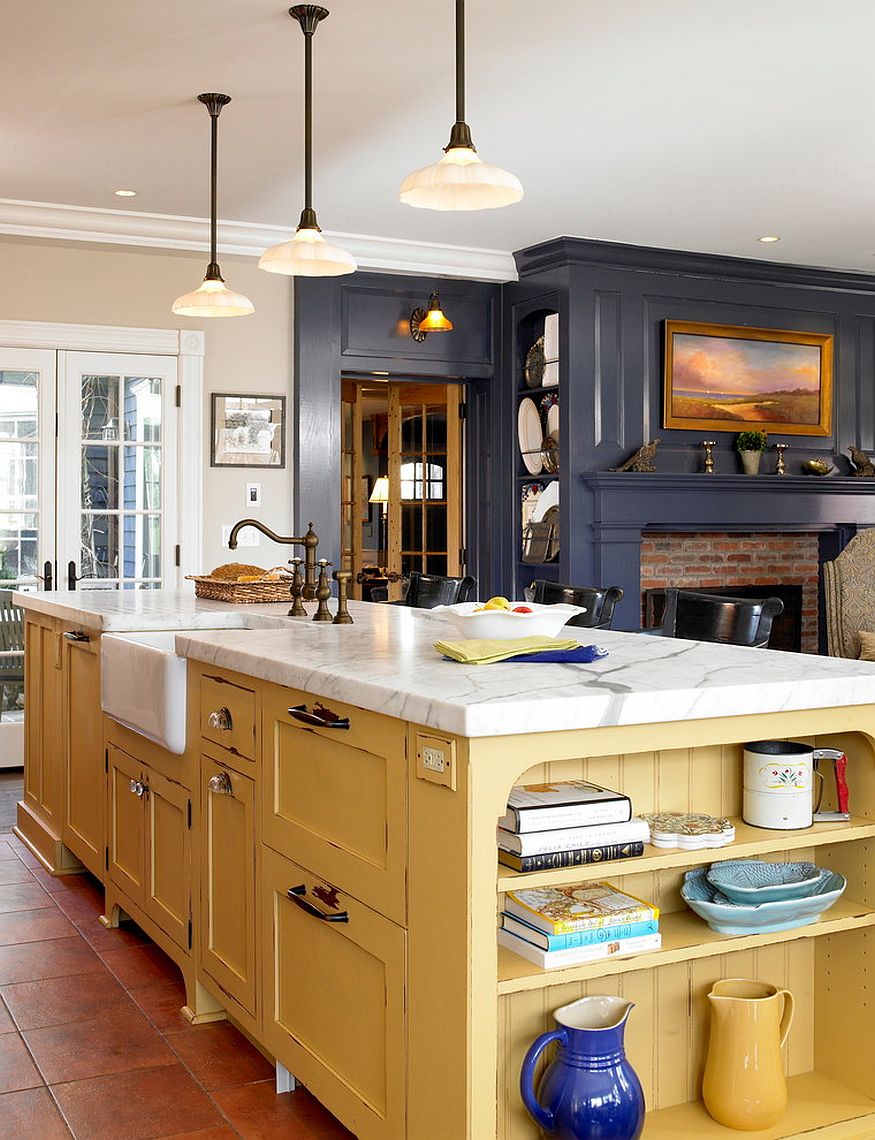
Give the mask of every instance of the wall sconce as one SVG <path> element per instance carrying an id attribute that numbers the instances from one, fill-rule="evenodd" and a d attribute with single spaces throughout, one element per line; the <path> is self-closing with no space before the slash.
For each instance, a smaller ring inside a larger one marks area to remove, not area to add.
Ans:
<path id="1" fill-rule="evenodd" d="M 441 310 L 437 292 L 432 292 L 429 298 L 427 311 L 421 308 L 417 308 L 412 311 L 409 320 L 410 335 L 418 343 L 423 342 L 429 332 L 438 332 L 451 331 L 454 326 Z"/>

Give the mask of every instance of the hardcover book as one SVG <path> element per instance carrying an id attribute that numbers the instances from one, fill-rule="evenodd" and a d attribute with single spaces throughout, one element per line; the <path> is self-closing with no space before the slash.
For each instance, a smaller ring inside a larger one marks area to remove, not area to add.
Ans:
<path id="1" fill-rule="evenodd" d="M 518 937 L 544 950 L 553 951 L 569 949 L 654 934 L 658 932 L 658 920 L 654 919 L 645 921 L 600 927 L 574 933 L 555 935 L 549 935 L 529 924 L 505 912 L 502 916 L 502 928 Z"/>
<path id="2" fill-rule="evenodd" d="M 505 911 L 550 934 L 563 934 L 603 926 L 655 919 L 660 915 L 658 908 L 634 896 L 624 893 L 606 882 L 592 882 L 553 887 L 525 888 L 507 892 L 505 898 Z"/>
<path id="3" fill-rule="evenodd" d="M 514 787 L 508 800 L 508 811 L 498 822 L 499 827 L 518 834 L 599 824 L 626 822 L 633 816 L 630 798 L 618 792 L 581 780 Z"/>
<path id="4" fill-rule="evenodd" d="M 559 868 L 570 867 L 641 856 L 644 850 L 644 845 L 641 841 L 632 843 L 605 844 L 594 847 L 530 855 L 518 855 L 499 847 L 498 854 L 499 863 L 521 873 Z"/>
<path id="5" fill-rule="evenodd" d="M 506 930 L 500 928 L 497 933 L 499 944 L 545 969 L 574 966 L 611 957 L 623 957 L 648 951 L 658 950 L 661 945 L 661 934 L 657 933 L 639 937 L 556 951 L 545 951 L 525 940 L 517 937 Z"/>
<path id="6" fill-rule="evenodd" d="M 497 828 L 497 841 L 500 848 L 519 855 L 530 855 L 632 842 L 649 843 L 650 831 L 648 823 L 639 817 L 635 817 L 624 823 L 596 824 L 581 827 L 565 828 L 520 834 L 501 828 Z"/>

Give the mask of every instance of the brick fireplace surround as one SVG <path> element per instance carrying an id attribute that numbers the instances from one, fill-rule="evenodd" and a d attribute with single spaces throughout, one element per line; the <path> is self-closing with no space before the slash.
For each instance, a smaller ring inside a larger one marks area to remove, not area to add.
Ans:
<path id="1" fill-rule="evenodd" d="M 672 586 L 691 588 L 723 587 L 730 594 L 733 586 L 797 585 L 802 586 L 801 645 L 803 652 L 816 653 L 818 649 L 819 538 L 817 533 L 699 532 L 644 531 L 640 547 L 642 599 L 644 591 Z"/>

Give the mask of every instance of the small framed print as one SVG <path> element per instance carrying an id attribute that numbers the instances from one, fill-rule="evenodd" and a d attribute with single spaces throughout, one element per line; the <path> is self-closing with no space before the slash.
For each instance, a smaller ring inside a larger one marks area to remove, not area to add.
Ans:
<path id="1" fill-rule="evenodd" d="M 215 467 L 285 467 L 285 395 L 241 395 L 214 393 L 212 397 L 211 428 L 212 445 L 211 465 Z"/>

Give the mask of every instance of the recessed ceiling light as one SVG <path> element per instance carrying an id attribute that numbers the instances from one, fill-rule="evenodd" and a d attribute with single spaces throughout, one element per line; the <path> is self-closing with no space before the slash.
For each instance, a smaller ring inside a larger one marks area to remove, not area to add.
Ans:
<path id="1" fill-rule="evenodd" d="M 132 189 L 117 189 L 113 192 L 115 196 L 124 197 L 132 197 L 136 196 L 138 192 Z"/>
<path id="2" fill-rule="evenodd" d="M 762 243 L 772 243 L 777 242 L 781 240 L 780 236 L 774 235 L 763 235 L 758 238 L 758 241 Z"/>

